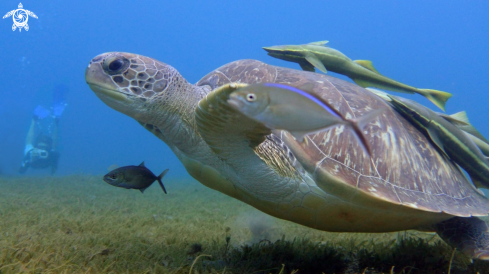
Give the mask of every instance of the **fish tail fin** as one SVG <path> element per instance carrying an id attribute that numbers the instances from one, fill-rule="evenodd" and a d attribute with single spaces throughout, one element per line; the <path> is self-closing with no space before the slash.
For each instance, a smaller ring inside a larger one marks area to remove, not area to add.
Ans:
<path id="1" fill-rule="evenodd" d="M 387 109 L 386 108 L 382 108 L 370 112 L 358 118 L 353 119 L 349 120 L 351 128 L 352 128 L 355 133 L 355 136 L 359 143 L 369 156 L 371 156 L 371 149 L 369 144 L 362 131 L 364 127 L 383 112 Z"/>
<path id="2" fill-rule="evenodd" d="M 436 90 L 428 89 L 417 89 L 419 90 L 421 95 L 422 95 L 432 102 L 437 106 L 444 111 L 445 111 L 445 107 L 446 101 L 453 95 L 450 93 Z"/>
<path id="3" fill-rule="evenodd" d="M 163 171 L 157 178 L 157 180 L 165 194 L 167 194 L 167 192 L 161 180 L 169 170 L 170 169 L 167 169 Z"/>

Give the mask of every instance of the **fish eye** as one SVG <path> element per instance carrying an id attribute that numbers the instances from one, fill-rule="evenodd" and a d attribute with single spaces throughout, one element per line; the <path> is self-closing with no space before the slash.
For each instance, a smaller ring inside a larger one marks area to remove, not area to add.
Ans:
<path id="1" fill-rule="evenodd" d="M 248 102 L 252 102 L 256 101 L 256 95 L 254 93 L 250 93 L 246 95 L 246 99 Z"/>
<path id="2" fill-rule="evenodd" d="M 116 177 L 116 174 L 111 174 L 110 177 L 112 179 L 116 179 L 117 175 Z"/>
<path id="3" fill-rule="evenodd" d="M 129 66 L 129 60 L 123 57 L 119 56 L 112 56 L 105 59 L 102 66 L 103 66 L 104 71 L 110 75 L 120 74 L 123 71 Z"/>

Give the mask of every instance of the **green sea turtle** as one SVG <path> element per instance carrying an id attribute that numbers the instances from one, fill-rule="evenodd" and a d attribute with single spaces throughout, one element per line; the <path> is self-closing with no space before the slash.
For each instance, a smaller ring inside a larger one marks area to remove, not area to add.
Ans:
<path id="1" fill-rule="evenodd" d="M 487 223 L 474 216 L 486 216 L 489 211 L 489 200 L 475 188 L 456 165 L 442 156 L 428 139 L 383 100 L 357 85 L 325 75 L 273 66 L 254 60 L 243 60 L 232 62 L 211 72 L 194 85 L 189 83 L 171 66 L 150 58 L 134 54 L 113 52 L 99 55 L 92 59 L 85 73 L 86 81 L 98 97 L 110 107 L 133 118 L 167 144 L 181 161 L 191 176 L 207 186 L 244 202 L 270 215 L 317 229 L 336 232 L 388 232 L 412 229 L 435 231 L 447 242 L 472 258 L 489 259 L 489 236 Z M 359 117 L 375 109 L 388 108 L 364 128 L 364 133 L 371 146 L 371 156 L 366 155 L 351 132 L 342 126 L 306 136 L 306 142 L 300 143 L 285 131 L 273 131 L 235 111 L 227 102 L 230 93 L 243 85 L 263 82 L 280 83 L 300 88 L 305 87 L 329 103 L 347 119 Z"/>

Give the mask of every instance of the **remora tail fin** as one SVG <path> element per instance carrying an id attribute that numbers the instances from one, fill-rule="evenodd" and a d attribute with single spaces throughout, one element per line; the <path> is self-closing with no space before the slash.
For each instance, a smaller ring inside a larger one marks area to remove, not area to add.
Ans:
<path id="1" fill-rule="evenodd" d="M 386 110 L 386 107 L 380 109 L 374 110 L 360 117 L 353 119 L 347 119 L 337 110 L 321 97 L 312 92 L 309 92 L 310 95 L 314 97 L 328 107 L 328 109 L 335 113 L 339 117 L 344 121 L 341 124 L 351 127 L 355 133 L 354 135 L 359 143 L 369 156 L 371 156 L 371 150 L 367 140 L 363 134 L 362 129 L 376 117 Z M 302 143 L 305 139 L 304 136 L 312 132 L 291 132 L 292 135 Z M 307 90 L 311 90 L 311 87 L 302 86 L 302 88 Z"/>
<path id="2" fill-rule="evenodd" d="M 165 194 L 167 194 L 167 192 L 161 180 L 169 170 L 170 169 L 167 169 L 163 171 L 157 178 L 158 182 L 160 185 Z"/>
<path id="3" fill-rule="evenodd" d="M 362 147 L 368 154 L 370 157 L 371 155 L 371 151 L 370 146 L 362 131 L 364 127 L 380 114 L 386 110 L 386 108 L 382 108 L 370 112 L 358 118 L 353 119 L 349 120 L 346 120 L 354 131 L 356 135 L 354 135 L 359 143 Z"/>
<path id="4" fill-rule="evenodd" d="M 445 111 L 445 107 L 446 101 L 453 95 L 450 93 L 436 90 L 428 89 L 418 89 L 420 94 L 422 95 L 432 102 L 437 106 L 444 111 Z"/>

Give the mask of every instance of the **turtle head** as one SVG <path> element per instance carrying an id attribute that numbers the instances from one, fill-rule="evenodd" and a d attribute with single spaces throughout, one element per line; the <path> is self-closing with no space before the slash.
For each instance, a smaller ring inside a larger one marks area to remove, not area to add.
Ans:
<path id="1" fill-rule="evenodd" d="M 150 58 L 130 53 L 111 52 L 99 55 L 92 59 L 85 73 L 86 82 L 98 97 L 106 104 L 112 108 L 129 116 L 141 122 L 146 123 L 152 116 L 152 106 L 156 102 L 164 100 L 168 98 L 168 92 L 170 84 L 178 73 L 174 68 L 168 65 Z"/>

